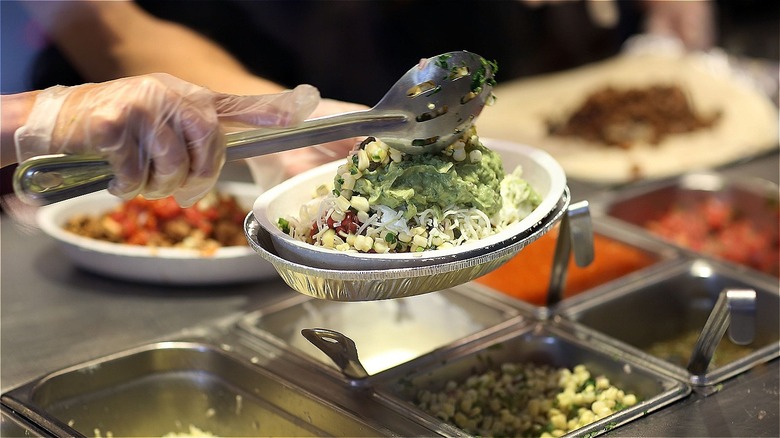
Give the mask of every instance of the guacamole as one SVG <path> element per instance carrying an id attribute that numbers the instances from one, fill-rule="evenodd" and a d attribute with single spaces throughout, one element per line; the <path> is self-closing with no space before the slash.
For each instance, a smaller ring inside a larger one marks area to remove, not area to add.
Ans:
<path id="1" fill-rule="evenodd" d="M 395 210 L 403 210 L 407 219 L 429 208 L 440 211 L 453 206 L 460 208 L 477 208 L 492 218 L 502 207 L 500 184 L 505 175 L 499 154 L 484 147 L 475 135 L 465 141 L 465 158 L 459 161 L 450 153 L 410 155 L 404 155 L 400 162 L 390 161 L 387 165 L 375 166 L 362 171 L 362 175 L 355 183 L 351 193 L 366 197 L 371 205 L 385 205 Z M 336 177 L 334 185 L 337 193 L 341 190 L 341 178 Z"/>
<path id="2" fill-rule="evenodd" d="M 324 184 L 317 188 L 317 197 L 300 208 L 300 217 L 280 218 L 279 226 L 292 237 L 316 245 L 341 251 L 355 251 L 367 253 L 399 253 L 451 248 L 487 237 L 524 218 L 539 205 L 540 197 L 522 177 L 522 170 L 519 166 L 511 173 L 505 174 L 500 155 L 482 145 L 473 126 L 455 142 L 437 154 L 408 155 L 396 150 L 381 140 L 371 137 L 362 142 L 337 169 L 332 191 Z"/>

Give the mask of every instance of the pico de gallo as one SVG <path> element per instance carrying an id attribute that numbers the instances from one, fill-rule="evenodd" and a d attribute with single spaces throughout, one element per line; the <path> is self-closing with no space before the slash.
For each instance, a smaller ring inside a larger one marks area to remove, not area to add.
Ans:
<path id="1" fill-rule="evenodd" d="M 79 235 L 110 242 L 145 246 L 186 248 L 198 250 L 206 255 L 211 254 L 220 247 L 246 245 L 246 241 L 243 231 L 243 220 L 246 212 L 232 195 L 212 191 L 194 205 L 187 208 L 181 208 L 172 197 L 156 200 L 149 200 L 140 196 L 120 204 L 116 208 L 98 215 L 79 215 L 69 219 L 64 226 L 66 230 Z"/>
<path id="2" fill-rule="evenodd" d="M 646 222 L 643 227 L 656 234 L 681 246 L 755 269 L 774 276 L 780 276 L 780 236 L 777 225 L 780 217 L 780 210 L 776 204 L 768 205 L 763 217 L 745 217 L 731 202 L 713 197 L 696 203 L 675 205 L 660 218 Z"/>

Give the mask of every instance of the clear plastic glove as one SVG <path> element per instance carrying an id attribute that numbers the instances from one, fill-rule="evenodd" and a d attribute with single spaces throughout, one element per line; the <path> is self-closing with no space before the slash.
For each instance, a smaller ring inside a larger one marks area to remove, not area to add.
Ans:
<path id="1" fill-rule="evenodd" d="M 109 185 L 109 192 L 126 200 L 140 194 L 152 199 L 173 195 L 181 206 L 191 206 L 212 188 L 225 161 L 225 141 L 221 124 L 225 123 L 264 127 L 287 127 L 301 123 L 319 104 L 319 92 L 313 86 L 301 85 L 292 90 L 277 94 L 250 96 L 239 96 L 216 93 L 166 74 L 157 73 L 105 82 L 68 87 L 58 86 L 43 90 L 38 96 L 25 125 L 14 133 L 19 162 L 36 155 L 60 153 L 77 154 L 97 153 L 110 163 L 115 176 Z"/>
<path id="2" fill-rule="evenodd" d="M 253 157 L 246 160 L 254 181 L 261 187 L 268 188 L 292 176 L 326 163 L 346 158 L 349 153 L 363 138 L 349 138 L 338 141 L 261 156 Z M 369 109 L 365 105 L 323 98 L 311 116 L 316 117 L 321 117 Z"/>

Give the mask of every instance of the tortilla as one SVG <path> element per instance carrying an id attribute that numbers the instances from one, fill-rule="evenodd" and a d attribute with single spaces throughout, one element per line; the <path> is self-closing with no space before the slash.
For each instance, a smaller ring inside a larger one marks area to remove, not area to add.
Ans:
<path id="1" fill-rule="evenodd" d="M 600 183 L 613 184 L 678 175 L 690 171 L 716 167 L 778 148 L 778 109 L 766 96 L 730 72 L 709 63 L 704 55 L 630 54 L 560 73 L 499 84 L 494 90 L 497 100 L 493 106 L 485 109 L 476 124 L 481 137 L 508 139 L 546 150 L 558 160 L 570 178 Z M 677 85 L 688 93 L 694 110 L 702 114 L 722 113 L 719 121 L 711 128 L 680 134 L 669 135 L 657 144 L 637 142 L 627 149 L 572 138 L 548 135 L 548 119 L 565 119 L 593 92 L 608 86 L 619 88 L 644 88 L 652 85 Z"/>

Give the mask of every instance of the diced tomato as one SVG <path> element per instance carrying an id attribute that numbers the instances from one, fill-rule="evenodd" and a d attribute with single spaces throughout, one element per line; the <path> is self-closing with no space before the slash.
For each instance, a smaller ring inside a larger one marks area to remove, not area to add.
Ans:
<path id="1" fill-rule="evenodd" d="M 141 229 L 126 238 L 126 243 L 134 245 L 145 245 L 149 243 L 150 233 L 146 230 Z"/>
<path id="2" fill-rule="evenodd" d="M 213 223 L 209 221 L 205 220 L 201 220 L 196 226 L 207 236 L 212 234 L 214 227 Z"/>
<path id="3" fill-rule="evenodd" d="M 211 208 L 206 210 L 202 212 L 203 217 L 208 220 L 211 221 L 215 221 L 219 219 L 220 218 L 220 214 L 218 208 L 214 207 L 216 208 Z"/>
<path id="4" fill-rule="evenodd" d="M 148 230 L 158 231 L 159 229 L 159 221 L 156 215 L 149 214 L 146 219 L 144 228 Z"/>
<path id="5" fill-rule="evenodd" d="M 182 209 L 181 208 L 172 197 L 156 200 L 152 206 L 152 210 L 153 214 L 161 218 L 166 219 L 171 219 L 181 214 Z"/>
<path id="6" fill-rule="evenodd" d="M 183 209 L 182 212 L 186 221 L 192 226 L 197 227 L 199 222 L 204 220 L 203 216 L 195 209 Z"/>
<path id="7" fill-rule="evenodd" d="M 185 219 L 190 225 L 199 229 L 207 235 L 211 234 L 213 230 L 213 222 L 207 217 L 201 211 L 196 208 L 187 208 L 181 210 L 183 214 Z"/>
<path id="8" fill-rule="evenodd" d="M 122 211 L 116 210 L 118 211 L 113 211 L 109 213 L 108 214 L 108 218 L 109 217 L 113 220 L 118 223 L 120 223 L 125 219 L 126 215 L 124 211 Z"/>
<path id="9" fill-rule="evenodd" d="M 181 236 L 174 236 L 169 233 L 164 232 L 170 222 L 184 219 L 190 227 L 200 230 L 213 246 L 213 239 L 223 245 L 235 245 L 235 241 L 229 241 L 214 235 L 215 226 L 230 223 L 241 227 L 246 214 L 234 197 L 225 195 L 219 197 L 218 201 L 214 206 L 203 209 L 201 205 L 185 208 L 181 208 L 172 197 L 156 200 L 148 200 L 139 196 L 123 203 L 112 211 L 103 214 L 118 224 L 121 230 L 121 236 L 124 243 L 139 245 L 157 244 L 163 240 L 175 246 L 180 242 Z"/>
<path id="10" fill-rule="evenodd" d="M 726 202 L 712 198 L 705 202 L 702 209 L 704 220 L 709 227 L 713 229 L 720 229 L 730 221 L 732 214 L 732 210 Z"/>
<path id="11" fill-rule="evenodd" d="M 121 226 L 123 238 L 127 239 L 138 231 L 138 226 L 135 220 L 129 217 L 124 217 L 119 223 Z"/>
<path id="12" fill-rule="evenodd" d="M 645 224 L 647 229 L 679 245 L 727 260 L 754 268 L 777 276 L 780 269 L 777 256 L 780 251 L 780 236 L 775 222 L 760 221 L 765 217 L 753 218 L 745 218 L 737 215 L 731 203 L 715 198 L 710 198 L 700 203 L 676 206 L 659 219 Z"/>

